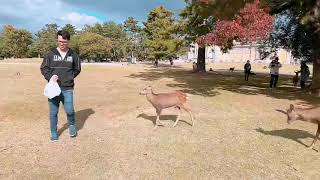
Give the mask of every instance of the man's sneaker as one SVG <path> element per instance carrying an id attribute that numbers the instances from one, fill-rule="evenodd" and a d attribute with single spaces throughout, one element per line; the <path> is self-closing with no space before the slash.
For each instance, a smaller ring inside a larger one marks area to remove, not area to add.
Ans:
<path id="1" fill-rule="evenodd" d="M 58 135 L 56 134 L 52 134 L 51 137 L 51 142 L 55 142 L 58 141 Z"/>
<path id="2" fill-rule="evenodd" d="M 70 137 L 75 137 L 77 135 L 77 131 L 75 126 L 74 125 L 70 125 L 69 128 L 69 133 Z"/>

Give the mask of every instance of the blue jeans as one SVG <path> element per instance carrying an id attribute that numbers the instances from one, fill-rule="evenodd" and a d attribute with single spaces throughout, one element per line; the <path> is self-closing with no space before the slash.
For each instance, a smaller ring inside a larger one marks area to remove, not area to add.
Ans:
<path id="1" fill-rule="evenodd" d="M 64 109 L 67 115 L 68 125 L 74 125 L 75 123 L 75 115 L 73 101 L 73 90 L 63 90 L 60 95 L 52 99 L 48 99 L 50 112 L 50 124 L 51 136 L 58 136 L 57 132 L 58 114 L 60 102 L 64 105 Z"/>
<path id="2" fill-rule="evenodd" d="M 278 80 L 279 76 L 280 75 L 271 74 L 270 84 L 270 88 L 276 87 L 277 85 Z"/>

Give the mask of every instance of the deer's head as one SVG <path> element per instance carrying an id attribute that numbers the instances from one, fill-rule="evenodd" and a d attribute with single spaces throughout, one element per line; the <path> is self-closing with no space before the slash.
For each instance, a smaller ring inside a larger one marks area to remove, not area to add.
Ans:
<path id="1" fill-rule="evenodd" d="M 292 104 L 290 104 L 290 107 L 287 111 L 287 123 L 290 124 L 294 121 L 297 120 L 298 115 L 297 114 L 295 111 L 294 105 Z"/>

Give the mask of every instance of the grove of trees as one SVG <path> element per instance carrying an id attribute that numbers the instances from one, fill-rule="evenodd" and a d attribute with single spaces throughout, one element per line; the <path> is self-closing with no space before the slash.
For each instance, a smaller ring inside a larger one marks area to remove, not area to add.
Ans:
<path id="1" fill-rule="evenodd" d="M 142 22 L 144 26 L 140 25 L 139 22 L 132 17 L 128 17 L 121 25 L 112 21 L 90 25 L 85 25 L 81 30 L 77 30 L 74 26 L 70 24 L 60 27 L 56 24 L 47 24 L 40 30 L 34 34 L 24 29 L 18 29 L 10 25 L 4 26 L 0 32 L 0 57 L 5 58 L 9 58 L 14 57 L 18 58 L 31 57 L 42 57 L 51 49 L 56 47 L 56 32 L 61 29 L 69 31 L 71 35 L 71 40 L 70 44 L 79 54 L 82 59 L 97 61 L 109 59 L 116 61 L 127 60 L 128 57 L 136 57 L 140 60 L 162 60 L 176 57 L 185 49 L 184 38 L 180 36 L 177 29 L 179 23 L 175 18 L 173 13 L 162 6 L 153 9 L 149 14 L 146 22 Z"/>

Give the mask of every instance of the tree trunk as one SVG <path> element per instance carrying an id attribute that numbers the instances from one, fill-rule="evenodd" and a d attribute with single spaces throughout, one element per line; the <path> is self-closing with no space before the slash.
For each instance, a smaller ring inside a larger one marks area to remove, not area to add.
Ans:
<path id="1" fill-rule="evenodd" d="M 313 71 L 312 84 L 310 88 L 311 92 L 317 95 L 318 96 L 320 96 L 320 52 L 316 52 L 314 56 L 313 65 Z"/>
<path id="2" fill-rule="evenodd" d="M 196 73 L 197 72 L 206 72 L 205 63 L 205 47 L 199 47 L 198 50 L 197 65 Z"/>
<path id="3" fill-rule="evenodd" d="M 313 49 L 314 49 L 312 57 L 313 61 L 313 71 L 312 84 L 310 88 L 311 92 L 316 95 L 319 96 L 320 96 L 320 48 L 320 33 L 314 33 L 312 38 L 312 42 L 314 47 Z"/>

